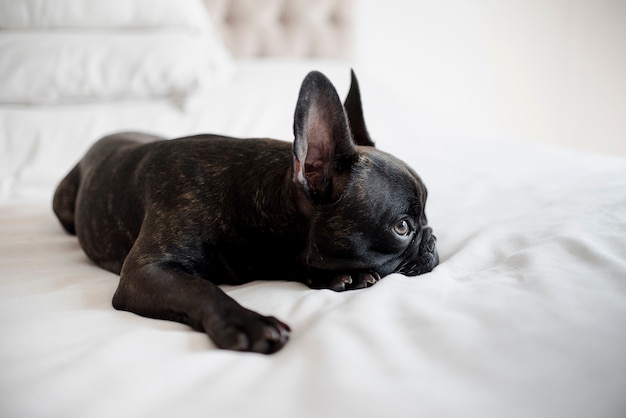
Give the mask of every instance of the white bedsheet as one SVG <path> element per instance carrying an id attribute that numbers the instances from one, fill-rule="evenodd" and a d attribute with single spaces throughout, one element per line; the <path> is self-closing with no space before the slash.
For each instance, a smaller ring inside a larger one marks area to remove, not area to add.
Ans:
<path id="1" fill-rule="evenodd" d="M 96 137 L 115 129 L 142 129 L 168 136 L 207 131 L 239 136 L 268 136 L 290 139 L 293 110 L 300 81 L 310 68 L 324 69 L 344 96 L 349 78 L 347 69 L 328 64 L 280 62 L 272 65 L 240 64 L 231 83 L 184 110 L 164 101 L 42 107 L 0 107 L 0 120 L 4 133 L 1 159 L 3 204 L 0 208 L 0 416 L 5 417 L 275 417 L 623 417 L 626 409 L 626 159 L 589 155 L 531 144 L 479 138 L 451 128 L 423 112 L 416 112 L 366 77 L 361 79 L 366 121 L 378 146 L 410 162 L 429 187 L 427 214 L 438 240 L 441 263 L 431 274 L 410 278 L 392 274 L 370 289 L 340 293 L 281 282 L 258 282 L 223 289 L 246 307 L 279 317 L 293 328 L 291 340 L 281 352 L 271 356 L 217 350 L 206 336 L 180 324 L 149 319 L 112 309 L 110 301 L 119 277 L 93 266 L 82 253 L 75 238 L 64 233 L 51 212 L 51 195 L 54 185 Z"/>

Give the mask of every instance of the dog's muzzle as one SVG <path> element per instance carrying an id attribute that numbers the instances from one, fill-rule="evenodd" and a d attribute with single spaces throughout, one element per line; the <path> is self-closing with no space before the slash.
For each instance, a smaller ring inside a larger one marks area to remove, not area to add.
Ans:
<path id="1" fill-rule="evenodd" d="M 439 259 L 436 247 L 437 240 L 430 227 L 423 228 L 417 254 L 409 258 L 402 264 L 398 270 L 399 273 L 409 276 L 414 276 L 430 272 L 438 265 Z"/>

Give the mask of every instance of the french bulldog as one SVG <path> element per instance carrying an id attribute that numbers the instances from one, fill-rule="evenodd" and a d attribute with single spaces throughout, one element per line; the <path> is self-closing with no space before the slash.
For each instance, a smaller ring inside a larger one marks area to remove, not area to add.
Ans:
<path id="1" fill-rule="evenodd" d="M 169 140 L 141 133 L 118 133 L 99 139 L 57 187 L 52 207 L 64 229 L 77 237 L 83 250 L 97 265 L 121 276 L 112 301 L 114 307 L 147 317 L 178 321 L 206 333 L 219 348 L 274 354 L 287 343 L 291 329 L 280 320 L 245 309 L 220 288 L 220 284 L 239 284 L 259 279 L 299 281 L 312 288 L 339 291 L 366 288 L 393 272 L 411 276 L 429 272 L 438 264 L 436 241 L 425 215 L 427 191 L 417 174 L 405 162 L 375 148 L 364 123 L 358 82 L 353 71 L 350 89 L 343 105 L 330 81 L 320 72 L 310 72 L 303 81 L 295 109 L 293 143 L 270 139 L 240 139 L 208 134 Z"/>

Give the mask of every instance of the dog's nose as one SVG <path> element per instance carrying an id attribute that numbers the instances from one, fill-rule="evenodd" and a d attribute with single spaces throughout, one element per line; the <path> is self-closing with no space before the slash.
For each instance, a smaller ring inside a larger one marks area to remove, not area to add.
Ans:
<path id="1" fill-rule="evenodd" d="M 435 250 L 437 240 L 436 236 L 432 234 L 432 228 L 428 227 L 424 227 L 422 231 L 422 245 L 425 250 L 430 253 L 434 252 Z"/>

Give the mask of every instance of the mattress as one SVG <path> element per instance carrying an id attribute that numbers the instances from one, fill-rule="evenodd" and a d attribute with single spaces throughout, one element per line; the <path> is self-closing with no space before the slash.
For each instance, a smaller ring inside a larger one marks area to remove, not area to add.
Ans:
<path id="1" fill-rule="evenodd" d="M 168 98 L 49 104 L 3 104 L 0 108 L 2 132 L 2 203 L 0 207 L 0 414 L 4 417 L 245 417 L 460 417 L 621 417 L 626 409 L 626 159 L 583 153 L 539 144 L 477 135 L 443 115 L 412 107 L 407 97 L 387 91 L 385 82 L 359 71 L 365 118 L 378 147 L 403 159 L 419 173 L 430 191 L 426 211 L 437 238 L 441 264 L 430 273 L 415 278 L 392 274 L 370 288 L 339 293 L 328 290 L 313 290 L 293 282 L 258 281 L 222 289 L 247 308 L 278 317 L 293 328 L 289 344 L 271 356 L 218 350 L 207 337 L 182 324 L 145 318 L 113 309 L 110 302 L 120 277 L 96 267 L 82 252 L 75 237 L 66 234 L 50 210 L 54 186 L 97 138 L 107 133 L 132 129 L 173 137 L 203 132 L 292 140 L 292 120 L 300 81 L 313 68 L 327 74 L 344 97 L 349 81 L 349 68 L 342 64 L 318 60 L 235 60 L 229 79 L 182 103 Z"/>

